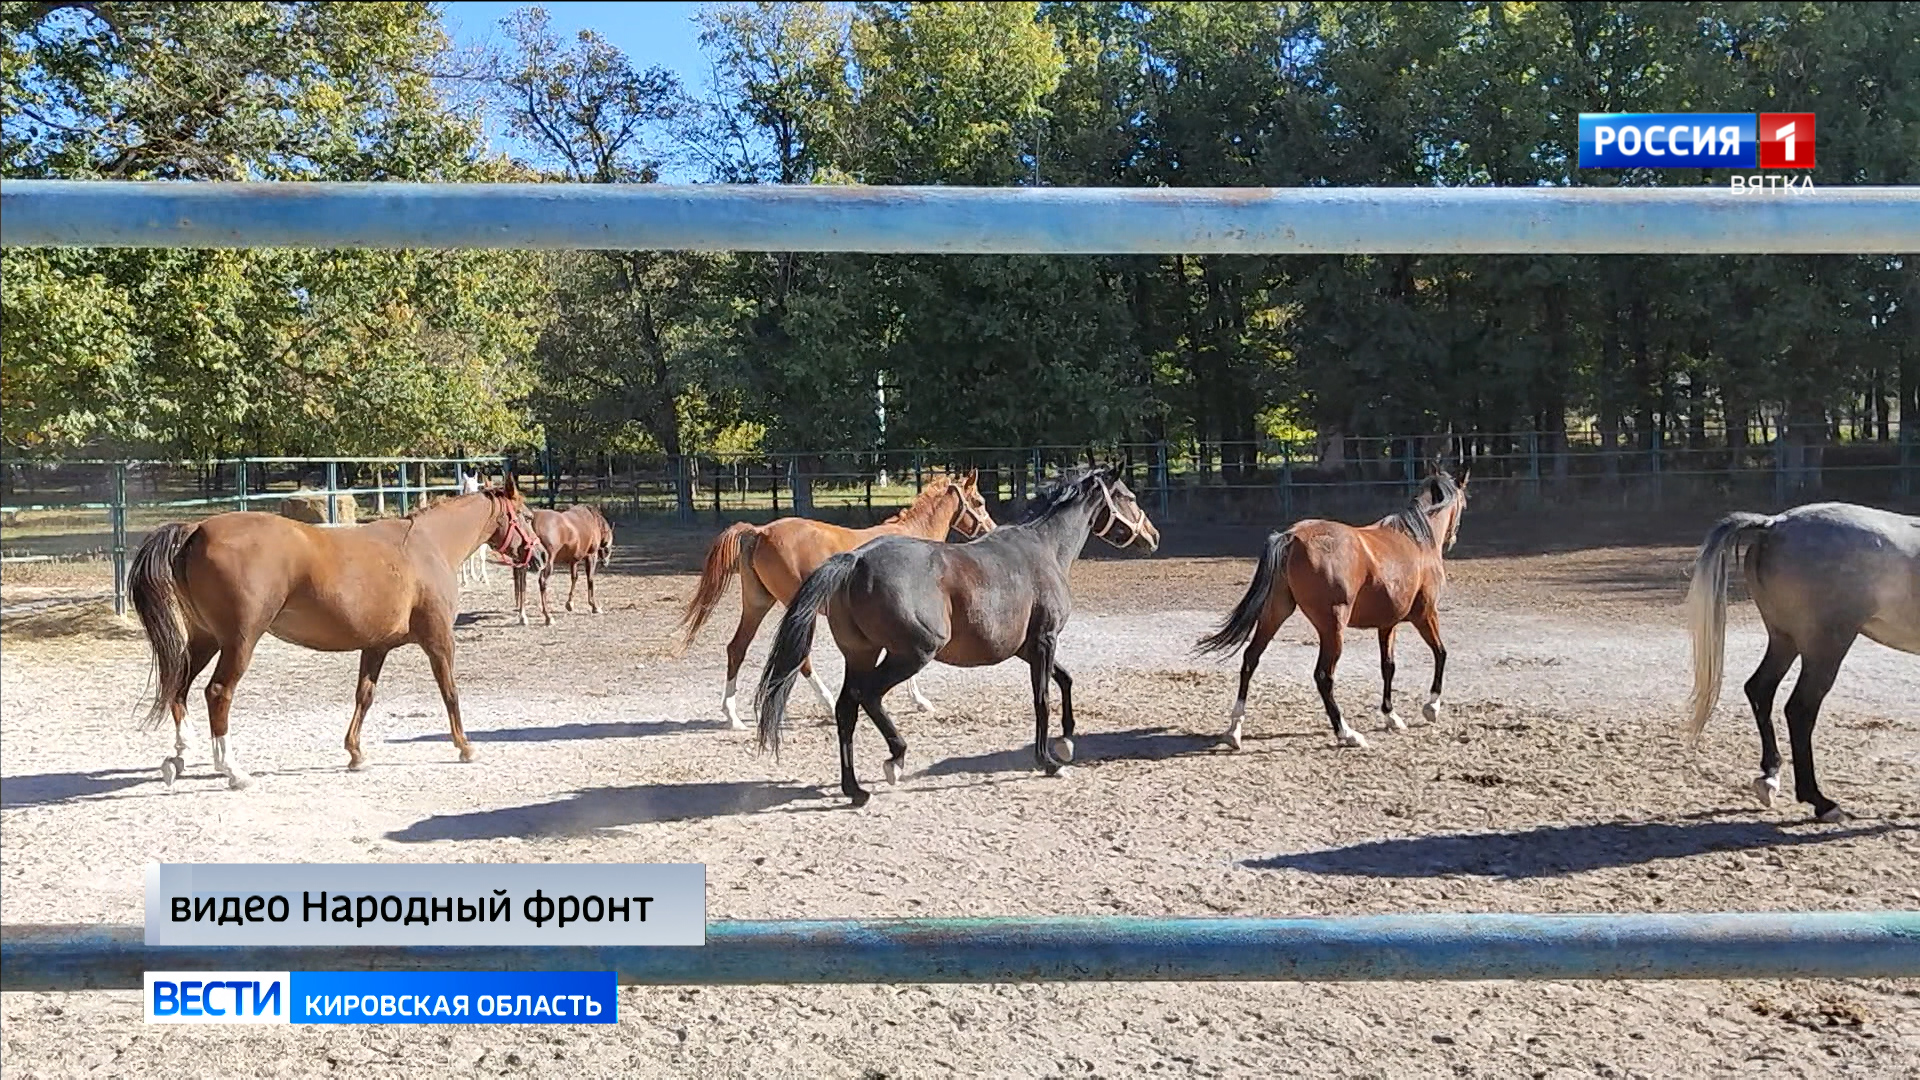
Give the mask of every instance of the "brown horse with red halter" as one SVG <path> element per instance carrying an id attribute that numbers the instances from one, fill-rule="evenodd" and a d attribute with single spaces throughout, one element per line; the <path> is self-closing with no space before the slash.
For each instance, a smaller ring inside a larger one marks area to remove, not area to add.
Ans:
<path id="1" fill-rule="evenodd" d="M 971 540 L 989 533 L 996 527 L 977 488 L 977 469 L 963 476 L 936 475 L 930 478 L 909 508 L 868 529 L 851 529 L 805 518 L 789 517 L 761 526 L 739 521 L 722 532 L 711 545 L 697 590 L 683 615 L 672 653 L 680 656 L 712 614 L 732 577 L 738 572 L 742 585 L 742 614 L 727 648 L 728 668 L 722 709 L 731 728 L 742 729 L 735 701 L 738 674 L 756 632 L 776 602 L 789 605 L 802 583 L 831 556 L 856 549 L 878 537 L 900 535 L 938 541 L 954 531 Z M 813 672 L 810 658 L 804 660 L 800 670 L 828 709 L 836 708 L 834 698 Z M 923 712 L 933 708 L 911 679 L 908 690 Z"/>
<path id="2" fill-rule="evenodd" d="M 1365 748 L 1366 740 L 1344 722 L 1333 696 L 1333 678 L 1347 627 L 1378 630 L 1384 686 L 1381 708 L 1388 730 L 1403 731 L 1406 725 L 1393 709 L 1394 637 L 1398 624 L 1411 622 L 1433 652 L 1435 667 L 1431 692 L 1422 714 L 1430 723 L 1438 719 L 1446 654 L 1438 629 L 1437 606 L 1444 582 L 1444 553 L 1454 545 L 1465 504 L 1468 470 L 1463 468 L 1457 482 L 1443 469 L 1435 468 L 1408 509 L 1362 528 L 1326 520 L 1306 520 L 1270 536 L 1250 587 L 1220 630 L 1197 643 L 1198 654 L 1226 652 L 1251 639 L 1244 655 L 1237 699 L 1222 741 L 1238 750 L 1250 681 L 1268 642 L 1297 607 L 1316 629 L 1321 647 L 1314 677 L 1339 745 Z"/>
<path id="3" fill-rule="evenodd" d="M 363 766 L 359 733 L 386 657 L 394 648 L 413 643 L 426 652 L 448 713 L 452 738 L 464 762 L 474 757 L 462 726 L 453 672 L 453 627 L 458 595 L 457 567 L 482 544 L 490 545 L 519 567 L 543 567 L 546 556 L 512 480 L 505 487 L 450 498 L 406 516 L 352 527 L 325 528 L 258 511 L 223 513 L 195 523 L 170 523 L 150 533 L 131 562 L 128 585 L 160 674 L 146 724 L 153 727 L 170 708 L 176 728 L 175 755 L 162 762 L 162 777 L 169 785 L 184 769 L 186 695 L 195 677 L 218 656 L 206 693 L 214 768 L 237 790 L 251 781 L 235 761 L 228 733 L 234 691 L 264 634 L 322 652 L 361 651 L 361 664 L 353 714 L 344 740 L 351 770 Z"/>
<path id="4" fill-rule="evenodd" d="M 595 591 L 595 575 L 598 568 L 610 558 L 613 540 L 613 527 L 596 507 L 582 504 L 560 511 L 537 509 L 531 511 L 532 526 L 550 556 L 546 565 L 538 570 L 539 600 L 545 626 L 554 623 L 549 608 L 549 581 L 555 566 L 566 565 L 570 572 L 570 589 L 563 609 L 571 613 L 582 565 L 586 567 L 587 596 L 590 612 L 600 614 Z M 519 566 L 513 572 L 516 610 L 520 625 L 526 625 L 525 600 L 528 569 Z"/>

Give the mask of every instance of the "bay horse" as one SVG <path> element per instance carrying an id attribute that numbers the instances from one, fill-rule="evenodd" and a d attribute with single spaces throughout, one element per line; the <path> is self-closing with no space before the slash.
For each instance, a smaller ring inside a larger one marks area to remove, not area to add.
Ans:
<path id="1" fill-rule="evenodd" d="M 722 532 L 711 545 L 698 586 L 683 615 L 672 654 L 680 656 L 712 614 L 732 577 L 740 575 L 742 612 L 734 634 L 727 647 L 728 667 L 722 709 L 731 729 L 744 730 L 735 702 L 738 675 L 755 634 L 776 602 L 789 605 L 802 582 L 832 555 L 853 550 L 880 536 L 901 535 L 936 541 L 954 532 L 972 540 L 991 532 L 996 526 L 977 487 L 977 468 L 960 477 L 938 474 L 930 477 L 909 508 L 867 529 L 851 529 L 807 518 L 785 517 L 763 526 L 738 521 Z M 800 669 L 824 705 L 833 710 L 835 701 L 806 658 Z M 922 712 L 932 711 L 931 702 L 921 693 L 915 680 L 909 679 L 909 691 Z"/>
<path id="2" fill-rule="evenodd" d="M 1721 693 L 1727 596 L 1732 564 L 1745 542 L 1744 578 L 1769 637 L 1766 652 L 1744 688 L 1761 736 L 1761 774 L 1751 785 L 1762 804 L 1770 807 L 1779 787 L 1780 758 L 1771 711 L 1777 689 L 1797 657 L 1801 672 L 1784 708 L 1793 756 L 1796 801 L 1810 804 L 1821 822 L 1843 821 L 1846 814 L 1817 788 L 1811 740 L 1820 708 L 1856 638 L 1861 635 L 1899 651 L 1920 655 L 1920 518 L 1842 502 L 1804 505 L 1775 516 L 1737 512 L 1720 519 L 1708 533 L 1694 563 L 1687 600 L 1694 673 L 1687 729 L 1695 745 Z"/>
<path id="3" fill-rule="evenodd" d="M 1020 522 L 966 544 L 950 545 L 908 536 L 887 536 L 828 559 L 802 583 L 780 625 L 758 689 L 759 745 L 777 754 L 788 695 L 811 647 L 818 612 L 825 609 L 834 638 L 846 660 L 846 677 L 835 707 L 843 792 L 857 808 L 870 799 L 855 778 L 852 742 L 860 708 L 864 708 L 890 749 L 885 771 L 889 782 L 898 782 L 905 769 L 907 747 L 884 708 L 884 694 L 935 660 L 958 667 L 987 667 L 1018 655 L 1030 665 L 1036 718 L 1035 760 L 1048 776 L 1057 775 L 1073 757 L 1072 679 L 1056 661 L 1057 639 L 1070 614 L 1069 570 L 1092 534 L 1121 549 L 1140 544 L 1157 551 L 1159 534 L 1112 468 L 1080 466 L 1040 494 Z M 1048 679 L 1061 693 L 1061 738 L 1049 746 Z"/>
<path id="4" fill-rule="evenodd" d="M 595 591 L 595 571 L 610 559 L 613 540 L 613 527 L 596 507 L 582 504 L 560 511 L 537 509 L 531 511 L 533 528 L 548 553 L 548 561 L 537 571 L 540 606 L 545 626 L 554 623 L 549 608 L 549 581 L 555 567 L 566 564 L 570 573 L 570 588 L 563 609 L 571 613 L 582 564 L 586 567 L 587 595 L 590 612 L 600 614 Z M 513 572 L 516 611 L 520 625 L 526 626 L 525 599 L 528 569 L 522 566 Z"/>
<path id="5" fill-rule="evenodd" d="M 1364 527 L 1310 518 L 1269 536 L 1250 586 L 1219 630 L 1197 642 L 1196 654 L 1225 653 L 1247 642 L 1229 728 L 1220 739 L 1232 749 L 1240 749 L 1250 681 L 1270 640 L 1295 609 L 1301 610 L 1317 632 L 1320 649 L 1313 676 L 1339 746 L 1366 748 L 1366 738 L 1346 725 L 1334 697 L 1334 677 L 1347 628 L 1378 630 L 1383 686 L 1381 708 L 1387 729 L 1404 732 L 1406 725 L 1393 708 L 1394 638 L 1399 624 L 1410 622 L 1433 652 L 1435 674 L 1422 715 L 1429 723 L 1439 719 L 1446 657 L 1436 613 L 1444 582 L 1444 554 L 1456 543 L 1460 518 L 1466 506 L 1469 469 L 1463 466 L 1458 479 L 1436 466 L 1408 508 Z"/>
<path id="6" fill-rule="evenodd" d="M 129 568 L 129 589 L 158 670 L 158 685 L 144 723 L 153 728 L 169 709 L 176 728 L 175 755 L 162 762 L 162 777 L 169 786 L 184 769 L 186 695 L 192 682 L 217 655 L 219 661 L 205 690 L 214 768 L 237 790 L 251 781 L 236 762 L 228 725 L 236 686 L 247 670 L 259 638 L 266 634 L 321 652 L 361 651 L 360 671 L 352 716 L 345 738 L 349 770 L 363 767 L 359 734 L 386 656 L 401 645 L 416 644 L 427 654 L 448 714 L 452 739 L 464 763 L 474 756 L 463 730 L 453 672 L 453 626 L 458 596 L 457 567 L 472 551 L 487 543 L 520 567 L 542 567 L 547 557 L 512 481 L 503 488 L 456 496 L 399 518 L 329 529 L 262 512 L 225 512 L 194 523 L 164 524 L 142 542 Z"/>

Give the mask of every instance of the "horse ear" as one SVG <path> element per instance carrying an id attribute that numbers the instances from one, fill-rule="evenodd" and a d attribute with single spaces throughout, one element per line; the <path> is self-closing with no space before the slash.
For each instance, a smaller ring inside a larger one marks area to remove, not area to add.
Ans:
<path id="1" fill-rule="evenodd" d="M 1456 478 L 1456 484 L 1460 487 L 1464 488 L 1467 484 L 1470 477 L 1471 467 L 1470 463 L 1463 462 Z"/>
<path id="2" fill-rule="evenodd" d="M 970 468 L 965 478 L 964 482 L 967 487 L 972 488 L 977 487 L 978 470 L 977 466 Z"/>
<path id="3" fill-rule="evenodd" d="M 512 470 L 504 472 L 502 488 L 508 495 L 518 498 L 519 494 L 516 478 Z"/>

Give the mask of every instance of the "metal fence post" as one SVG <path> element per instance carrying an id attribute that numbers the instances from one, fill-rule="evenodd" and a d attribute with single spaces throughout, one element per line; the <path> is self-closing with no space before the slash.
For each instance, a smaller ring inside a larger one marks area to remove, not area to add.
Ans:
<path id="1" fill-rule="evenodd" d="M 126 611 L 127 593 L 127 491 L 125 462 L 117 462 L 113 465 L 112 502 L 110 513 L 112 533 L 112 552 L 114 568 L 114 607 L 116 615 L 124 615 Z"/>
<path id="2" fill-rule="evenodd" d="M 1920 457 L 1916 452 L 1916 423 L 1920 423 L 1920 417 L 1907 417 L 1903 415 L 1900 426 L 1900 494 L 1904 498 L 1914 495 L 1915 487 L 1916 457 Z"/>
<path id="3" fill-rule="evenodd" d="M 1163 516 L 1168 513 L 1170 502 L 1170 478 L 1167 445 L 1163 439 L 1155 443 L 1155 465 L 1158 476 L 1158 513 Z"/>
<path id="4" fill-rule="evenodd" d="M 1529 499 L 1537 505 L 1542 499 L 1538 433 L 1530 430 L 1526 435 L 1526 444 L 1529 462 Z"/>
<path id="5" fill-rule="evenodd" d="M 240 459 L 235 465 L 236 475 L 238 508 L 243 511 L 248 509 L 250 494 L 250 480 L 247 459 Z"/>
<path id="6" fill-rule="evenodd" d="M 337 462 L 329 461 L 326 465 L 326 514 L 328 523 L 333 524 L 337 522 L 336 507 L 336 493 L 338 489 L 338 477 Z"/>
<path id="7" fill-rule="evenodd" d="M 1291 443 L 1283 440 L 1281 447 L 1282 463 L 1280 475 L 1280 493 L 1283 519 L 1291 522 L 1294 517 L 1294 497 L 1292 477 Z"/>

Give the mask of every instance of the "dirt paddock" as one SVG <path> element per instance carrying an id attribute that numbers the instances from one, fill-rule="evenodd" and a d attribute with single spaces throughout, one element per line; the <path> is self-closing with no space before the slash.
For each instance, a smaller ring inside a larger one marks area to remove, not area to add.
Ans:
<path id="1" fill-rule="evenodd" d="M 1738 687 L 1762 651 L 1752 606 L 1736 603 L 1729 635 L 1730 691 L 1697 752 L 1676 735 L 1689 666 L 1679 611 L 1692 525 L 1646 538 L 1594 529 L 1573 546 L 1480 527 L 1468 516 L 1441 619 L 1450 652 L 1445 713 L 1400 735 L 1378 731 L 1379 662 L 1372 633 L 1350 635 L 1337 695 L 1371 749 L 1337 749 L 1310 682 L 1312 631 L 1298 619 L 1274 643 L 1255 682 L 1244 750 L 1218 748 L 1238 662 L 1191 661 L 1186 648 L 1244 589 L 1259 530 L 1172 531 L 1159 557 L 1103 557 L 1097 540 L 1075 570 L 1076 612 L 1060 653 L 1076 679 L 1079 767 L 1059 780 L 1030 771 L 1031 711 L 1025 666 L 925 672 L 932 717 L 893 700 L 917 772 L 895 787 L 882 780 L 883 743 L 864 721 L 855 745 L 872 804 L 847 810 L 823 709 L 802 689 L 782 759 L 755 757 L 748 736 L 722 730 L 718 701 L 735 597 L 684 660 L 664 656 L 705 533 L 623 530 L 598 617 L 557 613 L 553 628 L 514 626 L 506 574 L 468 592 L 458 639 L 462 703 L 480 760 L 457 764 L 425 660 L 416 649 L 394 654 L 366 729 L 371 769 L 349 775 L 342 746 L 357 660 L 264 642 L 235 701 L 233 743 L 257 785 L 234 793 L 210 772 L 203 706 L 195 694 L 187 776 L 168 794 L 156 771 L 172 737 L 133 725 L 149 669 L 143 642 L 98 613 L 41 613 L 7 622 L 0 666 L 0 915 L 6 923 L 140 922 L 143 865 L 151 861 L 695 861 L 707 863 L 712 919 L 1008 914 L 1279 915 L 1422 911 L 1606 912 L 1916 908 L 1920 895 L 1920 661 L 1862 640 L 1848 659 L 1815 740 L 1824 787 L 1855 819 L 1819 826 L 1796 804 L 1761 810 L 1747 792 L 1759 751 Z M 1734 1075 L 1920 1077 L 1920 982 L 1181 984 L 623 990 L 618 1028 L 160 1028 L 143 1025 L 138 993 L 8 994 L 0 1004 L 0 1069 L 8 1076 L 750 1075 L 835 1077 L 1205 1075 L 1651 1077 Z M 1402 714 L 1414 719 L 1432 668 L 1425 648 L 1408 632 L 1398 647 Z M 828 683 L 838 685 L 838 656 L 824 641 L 814 652 Z M 763 630 L 748 669 L 757 676 L 770 631 Z"/>

